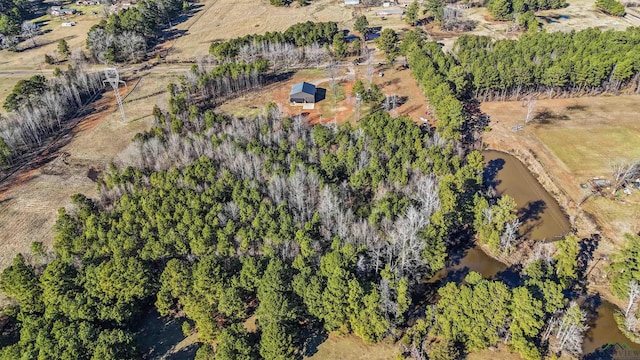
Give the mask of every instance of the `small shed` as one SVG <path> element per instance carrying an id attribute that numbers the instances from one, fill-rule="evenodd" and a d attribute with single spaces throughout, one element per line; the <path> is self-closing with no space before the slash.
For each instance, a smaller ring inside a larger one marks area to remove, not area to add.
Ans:
<path id="1" fill-rule="evenodd" d="M 376 15 L 379 16 L 384 16 L 399 15 L 401 16 L 405 14 L 405 10 L 403 9 L 383 9 L 385 10 L 380 10 L 376 11 Z"/>
<path id="2" fill-rule="evenodd" d="M 302 83 L 297 83 L 293 85 L 290 93 L 290 102 L 295 104 L 302 103 L 300 104 L 309 103 L 315 103 L 316 90 L 316 86 L 312 84 L 305 82 L 300 82 Z"/>
<path id="3" fill-rule="evenodd" d="M 360 4 L 360 0 L 344 0 L 344 5 L 352 6 L 354 5 L 358 5 Z"/>

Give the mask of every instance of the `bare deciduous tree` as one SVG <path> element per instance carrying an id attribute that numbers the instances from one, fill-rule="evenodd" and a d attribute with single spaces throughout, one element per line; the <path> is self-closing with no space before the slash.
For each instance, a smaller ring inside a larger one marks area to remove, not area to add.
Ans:
<path id="1" fill-rule="evenodd" d="M 0 49 L 6 49 L 15 50 L 16 47 L 18 43 L 18 40 L 16 36 L 6 36 L 2 34 L 0 34 Z"/>
<path id="2" fill-rule="evenodd" d="M 555 321 L 549 324 L 551 326 L 557 326 L 556 335 L 557 344 L 554 344 L 558 351 L 564 351 L 578 357 L 582 352 L 582 345 L 585 332 L 590 326 L 586 325 L 587 319 L 585 312 L 578 306 L 576 302 L 571 302 L 569 308 Z"/>
<path id="3" fill-rule="evenodd" d="M 637 329 L 638 324 L 637 311 L 637 302 L 640 298 L 640 284 L 636 280 L 632 280 L 629 282 L 627 294 L 628 296 L 628 301 L 627 305 L 624 310 L 623 315 L 625 319 L 625 326 L 628 331 L 635 332 Z"/>
<path id="4" fill-rule="evenodd" d="M 612 194 L 615 194 L 626 182 L 635 180 L 640 177 L 640 159 L 631 161 L 627 160 L 617 160 L 609 162 L 609 166 L 612 172 Z"/>
<path id="5" fill-rule="evenodd" d="M 22 24 L 21 28 L 22 36 L 33 41 L 33 47 L 36 47 L 36 42 L 35 38 L 38 34 L 39 30 L 38 31 L 38 26 L 34 23 L 30 21 L 24 21 Z"/>
<path id="6" fill-rule="evenodd" d="M 500 245 L 502 253 L 508 253 L 512 248 L 514 243 L 518 237 L 518 229 L 521 224 L 519 218 L 514 220 L 506 223 L 504 232 L 500 235 Z"/>
<path id="7" fill-rule="evenodd" d="M 122 51 L 124 56 L 129 58 L 131 62 L 135 62 L 141 58 L 144 54 L 146 50 L 147 45 L 144 37 L 134 32 L 126 31 L 117 37 L 117 41 Z"/>
<path id="8" fill-rule="evenodd" d="M 529 124 L 534 118 L 534 112 L 536 108 L 537 102 L 537 100 L 532 96 L 531 96 L 526 100 L 527 111 L 524 123 L 525 123 L 525 125 Z"/>

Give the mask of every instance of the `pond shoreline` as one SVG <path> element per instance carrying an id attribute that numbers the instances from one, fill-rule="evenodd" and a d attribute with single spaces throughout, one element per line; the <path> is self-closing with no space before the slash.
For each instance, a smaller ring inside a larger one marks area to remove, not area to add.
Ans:
<path id="1" fill-rule="evenodd" d="M 540 240 L 540 235 L 551 236 L 559 232 L 566 233 L 568 229 L 554 218 L 550 222 L 549 219 L 561 213 L 567 222 L 567 215 L 555 196 L 544 187 L 540 181 L 540 177 L 536 178 L 534 171 L 517 157 L 507 152 L 491 149 L 483 153 L 485 157 L 485 175 L 491 177 L 485 181 L 495 181 L 495 185 L 498 191 L 520 199 L 520 203 L 516 200 L 520 209 L 527 208 L 523 202 L 535 200 L 544 204 L 551 197 L 556 203 L 541 207 L 532 226 L 537 229 L 538 240 L 529 240 L 521 244 L 516 252 L 506 256 L 492 252 L 487 246 L 475 242 L 476 247 L 485 254 L 484 255 L 508 266 L 512 266 L 522 262 Z M 594 313 L 592 327 L 583 345 L 587 353 L 592 353 L 608 342 L 627 342 L 633 345 L 638 338 L 633 336 L 626 336 L 625 332 L 615 320 L 614 315 L 619 308 L 621 301 L 613 297 L 608 286 L 602 286 L 599 292 L 594 285 L 591 277 L 587 276 L 587 290 L 584 298 L 596 299 L 597 307 L 593 309 Z M 587 267 L 587 271 L 597 265 L 598 260 L 594 257 Z M 539 183 L 533 185 L 528 178 L 532 178 Z M 575 233 L 576 229 L 570 228 L 568 233 Z M 540 187 L 547 193 L 540 193 Z M 547 222 L 543 222 L 546 215 Z M 533 230 L 532 235 L 537 234 Z"/>

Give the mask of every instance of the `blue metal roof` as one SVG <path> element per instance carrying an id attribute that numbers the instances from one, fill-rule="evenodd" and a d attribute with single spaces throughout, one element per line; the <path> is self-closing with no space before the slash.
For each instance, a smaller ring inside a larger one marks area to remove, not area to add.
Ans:
<path id="1" fill-rule="evenodd" d="M 316 91 L 316 89 L 315 85 L 305 82 L 301 82 L 293 85 L 291 90 L 290 95 L 296 94 L 302 92 L 313 95 L 315 95 Z"/>

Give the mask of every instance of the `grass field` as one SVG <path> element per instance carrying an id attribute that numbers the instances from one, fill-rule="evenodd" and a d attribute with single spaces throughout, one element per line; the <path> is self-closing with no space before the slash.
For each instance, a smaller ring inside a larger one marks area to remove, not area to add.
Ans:
<path id="1" fill-rule="evenodd" d="M 595 0 L 568 0 L 568 5 L 566 8 L 537 12 L 538 19 L 543 23 L 543 27 L 549 31 L 558 31 L 581 30 L 590 27 L 596 27 L 603 30 L 607 30 L 611 29 L 618 30 L 622 30 L 630 26 L 636 26 L 640 25 L 640 21 L 634 18 L 630 17 L 621 18 L 607 15 L 597 10 L 595 6 Z"/>
<path id="2" fill-rule="evenodd" d="M 199 56 L 207 55 L 210 43 L 217 40 L 225 40 L 249 34 L 257 33 L 261 34 L 270 31 L 282 31 L 297 23 L 309 21 L 318 22 L 333 21 L 338 23 L 340 28 L 344 28 L 353 21 L 352 13 L 353 9 L 343 6 L 341 0 L 314 0 L 308 5 L 301 8 L 295 5 L 288 7 L 277 7 L 269 4 L 269 0 L 207 0 L 200 3 L 203 7 L 196 15 L 176 27 L 177 30 L 186 30 L 188 35 L 180 38 L 168 45 L 171 49 L 169 59 L 182 61 L 194 59 Z"/>
<path id="3" fill-rule="evenodd" d="M 0 50 L 0 71 L 29 70 L 48 69 L 52 69 L 56 66 L 45 65 L 44 60 L 45 54 L 55 54 L 57 51 L 57 41 L 64 38 L 67 42 L 70 50 L 77 48 L 85 48 L 87 34 L 92 25 L 97 24 L 102 18 L 100 15 L 90 15 L 90 7 L 74 6 L 76 8 L 85 12 L 83 15 L 74 15 L 63 18 L 52 18 L 48 15 L 45 15 L 40 18 L 34 20 L 39 26 L 42 35 L 35 36 L 36 46 L 34 48 L 31 40 L 21 42 L 18 46 L 18 51 L 13 52 L 6 50 Z M 61 27 L 61 22 L 76 22 L 76 25 L 72 27 Z M 66 64 L 62 64 L 61 67 L 66 67 Z"/>
<path id="4" fill-rule="evenodd" d="M 353 335 L 341 337 L 330 334 L 328 338 L 321 344 L 317 348 L 317 352 L 311 356 L 305 358 L 316 360 L 329 360 L 333 359 L 350 360 L 393 360 L 400 351 L 397 345 L 382 343 L 371 345 L 364 344 L 361 339 Z"/>
<path id="5" fill-rule="evenodd" d="M 637 221 L 640 217 L 640 192 L 636 191 L 630 196 L 624 196 L 618 200 L 603 198 L 590 198 L 580 206 L 576 205 L 589 193 L 579 186 L 592 177 L 610 177 L 609 162 L 615 160 L 640 158 L 640 123 L 637 115 L 640 111 L 640 96 L 602 96 L 568 99 L 538 100 L 536 112 L 545 114 L 538 122 L 528 126 L 522 132 L 513 132 L 510 127 L 523 123 L 526 110 L 522 102 L 494 102 L 482 104 L 482 110 L 491 116 L 492 130 L 485 135 L 485 141 L 490 147 L 520 154 L 531 152 L 544 169 L 536 172 L 544 172 L 541 177 L 544 182 L 546 175 L 559 191 L 554 191 L 552 185 L 552 193 L 563 198 L 560 202 L 571 215 L 572 211 L 584 210 L 595 218 L 596 222 L 609 238 L 620 244 L 625 232 L 639 232 L 640 226 Z"/>

